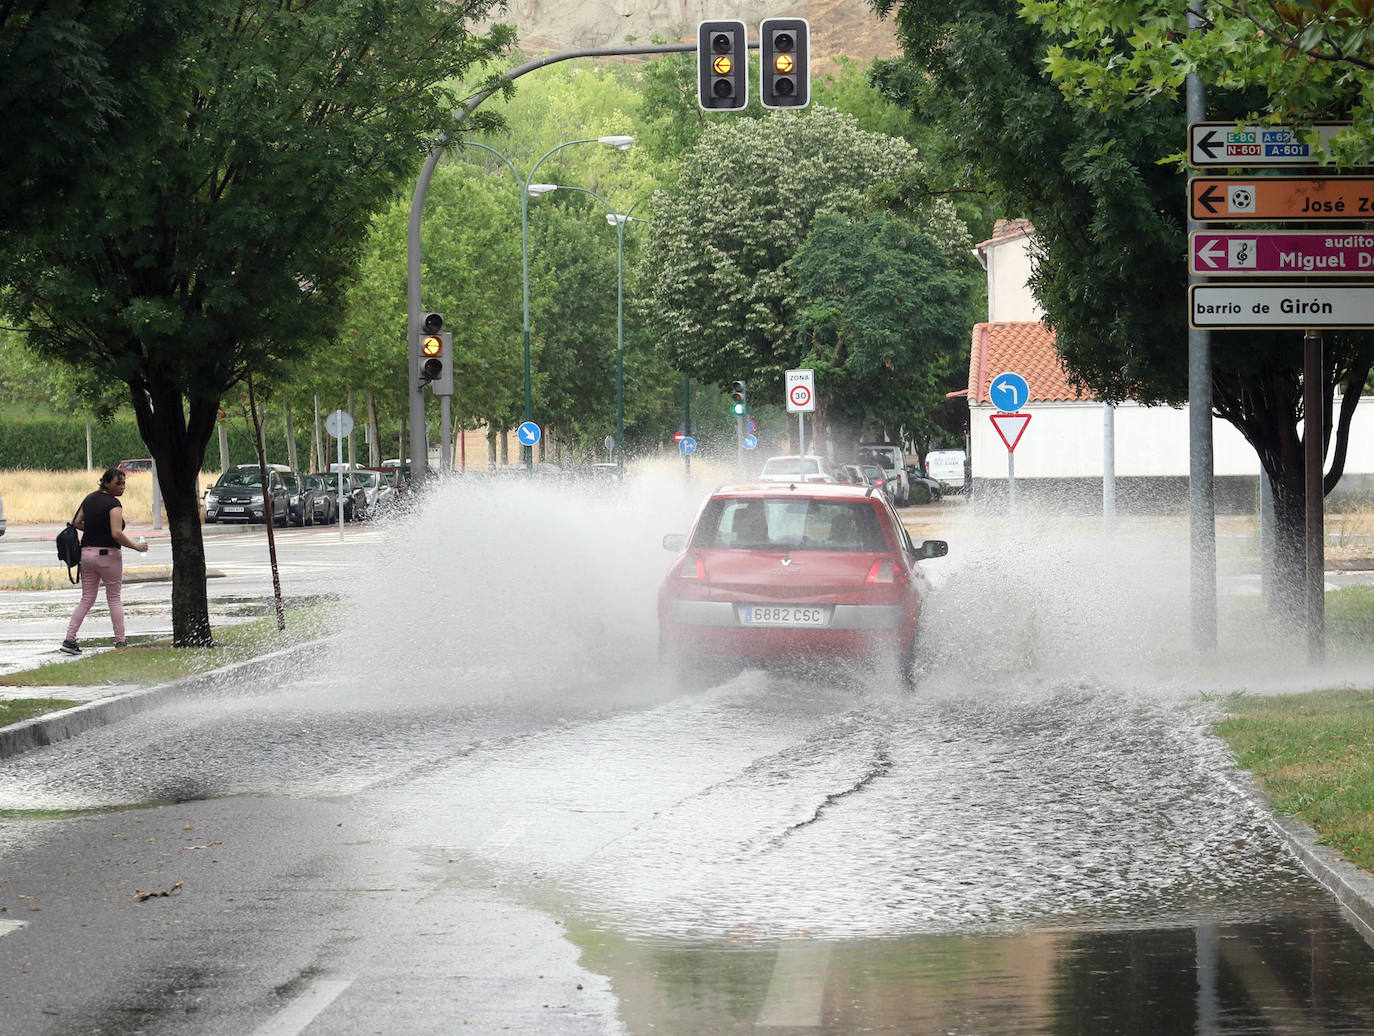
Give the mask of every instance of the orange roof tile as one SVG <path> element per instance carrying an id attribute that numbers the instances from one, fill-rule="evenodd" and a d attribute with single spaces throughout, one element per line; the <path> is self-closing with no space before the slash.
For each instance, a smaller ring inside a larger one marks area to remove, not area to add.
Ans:
<path id="1" fill-rule="evenodd" d="M 1029 402 L 1057 402 L 1095 399 L 1091 392 L 1078 390 L 1069 383 L 1056 350 L 1054 332 L 1041 322 L 996 322 L 976 324 L 973 328 L 967 393 L 970 403 L 989 403 L 988 391 L 991 381 L 1004 372 L 1016 372 L 1026 379 L 1029 389 Z"/>
<path id="2" fill-rule="evenodd" d="M 991 244 L 1000 243 L 1016 238 L 1030 235 L 1034 233 L 1034 226 L 1028 219 L 997 219 L 994 224 L 993 236 L 986 241 L 978 243 L 975 248 L 982 249 Z"/>

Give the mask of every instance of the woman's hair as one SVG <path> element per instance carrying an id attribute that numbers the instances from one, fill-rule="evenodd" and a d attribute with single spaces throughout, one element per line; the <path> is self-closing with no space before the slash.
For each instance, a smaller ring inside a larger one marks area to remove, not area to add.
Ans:
<path id="1" fill-rule="evenodd" d="M 120 478 L 125 477 L 125 472 L 116 467 L 114 468 L 106 469 L 101 476 L 100 481 L 100 486 L 102 489 L 106 486 L 111 484 Z"/>

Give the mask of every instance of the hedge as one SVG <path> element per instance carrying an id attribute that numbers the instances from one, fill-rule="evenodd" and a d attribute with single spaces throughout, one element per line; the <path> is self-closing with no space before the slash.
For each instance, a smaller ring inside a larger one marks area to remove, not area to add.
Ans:
<path id="1" fill-rule="evenodd" d="M 86 426 L 83 418 L 43 417 L 7 417 L 0 421 L 0 469 L 81 470 L 86 469 Z M 115 419 L 110 425 L 92 424 L 92 463 L 97 470 L 112 466 L 124 459 L 147 457 L 149 452 L 131 418 Z M 257 459 L 251 435 L 239 422 L 229 422 L 229 463 L 247 463 Z M 287 457 L 280 422 L 269 422 L 264 431 L 269 462 L 285 464 Z M 300 422 L 296 427 L 299 464 L 308 464 L 310 443 L 308 423 Z M 217 470 L 220 462 L 218 434 L 212 436 L 207 448 L 204 466 L 205 470 Z"/>

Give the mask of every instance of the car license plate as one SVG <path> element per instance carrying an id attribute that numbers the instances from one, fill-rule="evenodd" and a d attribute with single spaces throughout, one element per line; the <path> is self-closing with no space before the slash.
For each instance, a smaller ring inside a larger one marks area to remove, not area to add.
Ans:
<path id="1" fill-rule="evenodd" d="M 242 506 L 227 505 L 222 507 L 221 510 L 225 512 L 242 512 L 246 509 Z"/>
<path id="2" fill-rule="evenodd" d="M 817 606 L 773 606 L 745 606 L 742 613 L 743 623 L 747 625 L 790 626 L 824 626 L 828 621 L 827 609 Z"/>

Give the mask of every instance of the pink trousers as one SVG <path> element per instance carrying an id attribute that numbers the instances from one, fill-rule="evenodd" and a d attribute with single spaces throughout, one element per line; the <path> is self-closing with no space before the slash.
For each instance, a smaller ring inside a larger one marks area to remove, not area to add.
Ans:
<path id="1" fill-rule="evenodd" d="M 95 601 L 101 584 L 105 586 L 106 598 L 116 641 L 125 641 L 125 627 L 121 596 L 122 592 L 122 550 L 115 548 L 82 547 L 81 576 L 82 597 L 70 621 L 66 635 L 67 640 L 75 641 L 81 624 Z M 101 550 L 108 551 L 103 556 Z"/>

